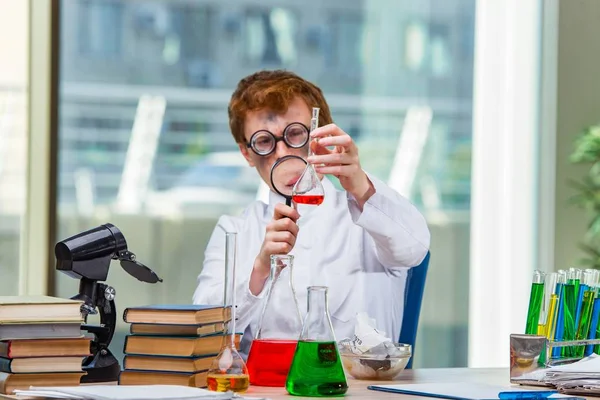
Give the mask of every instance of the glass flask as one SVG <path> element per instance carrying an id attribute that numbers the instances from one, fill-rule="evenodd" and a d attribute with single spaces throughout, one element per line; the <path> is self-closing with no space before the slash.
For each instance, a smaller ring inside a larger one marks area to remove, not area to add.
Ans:
<path id="1" fill-rule="evenodd" d="M 270 277 L 262 311 L 259 320 L 257 331 L 249 352 L 247 364 L 251 385 L 284 387 L 302 328 L 302 322 L 292 277 L 294 256 L 290 255 L 272 255 L 270 259 Z M 291 304 L 295 305 L 293 309 L 289 309 Z"/>
<path id="2" fill-rule="evenodd" d="M 299 204 L 320 205 L 324 200 L 324 189 L 319 178 L 311 163 L 307 163 L 303 173 L 299 179 L 295 184 L 292 191 L 292 199 L 295 203 Z M 310 133 L 318 127 L 319 108 L 312 108 L 312 115 Z M 311 139 L 309 137 L 308 148 L 308 157 L 312 155 Z"/>
<path id="3" fill-rule="evenodd" d="M 247 367 L 243 359 L 237 350 L 235 342 L 236 332 L 236 305 L 235 287 L 237 248 L 237 233 L 233 232 L 226 232 L 225 260 L 224 301 L 224 307 L 231 306 L 231 319 L 229 323 L 227 335 L 223 346 L 216 358 L 212 362 L 207 375 L 207 385 L 209 390 L 220 392 L 225 392 L 229 391 L 238 392 L 245 392 L 249 386 L 249 377 Z"/>
<path id="4" fill-rule="evenodd" d="M 303 323 L 302 331 L 286 382 L 286 389 L 289 394 L 302 396 L 323 397 L 344 395 L 348 388 L 333 329 L 328 309 L 327 292 L 328 288 L 324 286 L 309 286 L 308 291 L 308 311 Z"/>

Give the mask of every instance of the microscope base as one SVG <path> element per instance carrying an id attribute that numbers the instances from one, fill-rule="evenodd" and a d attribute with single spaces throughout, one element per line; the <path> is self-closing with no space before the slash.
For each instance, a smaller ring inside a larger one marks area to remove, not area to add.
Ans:
<path id="1" fill-rule="evenodd" d="M 81 378 L 81 384 L 92 383 L 114 383 L 118 382 L 121 369 L 118 361 L 108 349 L 102 349 L 96 354 L 87 359 L 83 366 L 83 371 L 88 373 Z"/>

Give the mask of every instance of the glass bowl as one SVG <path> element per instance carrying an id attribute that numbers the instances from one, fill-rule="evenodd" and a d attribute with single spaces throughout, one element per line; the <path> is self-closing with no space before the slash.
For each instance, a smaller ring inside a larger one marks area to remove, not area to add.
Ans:
<path id="1" fill-rule="evenodd" d="M 402 372 L 406 367 L 412 354 L 412 350 L 411 345 L 407 344 L 394 343 L 394 348 L 387 349 L 387 353 L 393 353 L 390 355 L 383 353 L 380 348 L 380 352 L 371 352 L 371 350 L 361 354 L 357 354 L 352 351 L 350 344 L 341 342 L 338 346 L 342 363 L 347 374 L 356 379 L 363 380 L 392 380 Z"/>

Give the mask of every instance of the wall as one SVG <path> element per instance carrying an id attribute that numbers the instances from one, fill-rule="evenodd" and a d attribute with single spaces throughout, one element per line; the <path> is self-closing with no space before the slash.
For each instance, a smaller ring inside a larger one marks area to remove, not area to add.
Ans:
<path id="1" fill-rule="evenodd" d="M 586 172 L 585 167 L 569 165 L 568 158 L 573 149 L 573 141 L 581 130 L 588 125 L 600 122 L 600 39 L 600 0 L 561 0 L 559 4 L 558 31 L 558 44 L 556 138 L 555 240 L 554 253 L 556 270 L 574 266 L 583 254 L 578 248 L 578 242 L 583 238 L 589 219 L 582 210 L 568 204 L 569 198 L 575 193 L 568 185 L 568 179 L 580 179 Z"/>

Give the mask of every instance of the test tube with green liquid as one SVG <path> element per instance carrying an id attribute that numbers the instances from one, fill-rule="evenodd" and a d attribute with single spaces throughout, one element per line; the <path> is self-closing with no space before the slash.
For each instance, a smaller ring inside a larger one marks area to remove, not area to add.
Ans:
<path id="1" fill-rule="evenodd" d="M 563 321 L 564 327 L 563 340 L 567 341 L 571 341 L 575 339 L 576 329 L 575 320 L 576 322 L 576 305 L 577 301 L 576 294 L 576 283 L 579 287 L 579 280 L 576 279 L 577 274 L 575 270 L 570 269 L 567 284 L 564 285 L 563 292 L 564 298 Z M 575 356 L 573 347 L 569 346 L 566 346 L 561 348 L 561 356 L 570 358 Z"/>
<path id="2" fill-rule="evenodd" d="M 590 270 L 585 270 L 587 271 L 582 271 L 582 277 L 580 281 L 579 289 L 577 290 L 576 299 L 576 309 L 575 316 L 576 314 L 575 325 L 578 330 L 578 328 L 580 323 L 580 319 L 582 315 L 583 300 L 585 292 L 589 289 L 589 285 L 592 280 L 592 274 Z"/>
<path id="3" fill-rule="evenodd" d="M 600 335 L 598 331 L 600 318 L 600 299 L 596 295 L 593 305 L 592 315 L 590 329 L 588 336 L 588 339 L 597 339 Z M 587 345 L 584 356 L 588 356 L 594 353 L 599 354 L 597 350 L 600 349 L 599 345 Z"/>
<path id="4" fill-rule="evenodd" d="M 589 332 L 595 296 L 595 292 L 592 290 L 585 290 L 583 295 L 583 299 L 581 311 L 581 315 L 579 318 L 579 325 L 576 334 L 576 340 L 583 340 L 587 338 Z M 575 350 L 575 357 L 583 357 L 585 352 L 585 346 L 577 346 Z"/>
<path id="5" fill-rule="evenodd" d="M 545 274 L 541 271 L 535 270 L 533 274 L 531 290 L 528 310 L 525 334 L 537 335 L 538 331 L 538 326 L 540 318 L 541 307 L 544 295 L 544 282 Z"/>
<path id="6" fill-rule="evenodd" d="M 576 300 L 578 296 L 580 284 L 583 276 L 583 271 L 580 269 L 575 268 L 571 268 L 569 269 L 568 278 L 568 282 L 566 283 L 573 284 L 574 286 L 574 293 Z"/>

